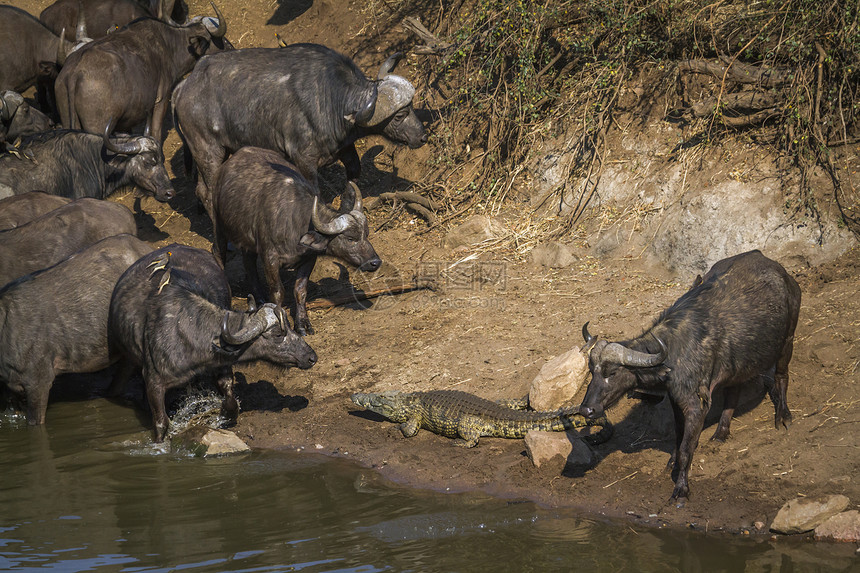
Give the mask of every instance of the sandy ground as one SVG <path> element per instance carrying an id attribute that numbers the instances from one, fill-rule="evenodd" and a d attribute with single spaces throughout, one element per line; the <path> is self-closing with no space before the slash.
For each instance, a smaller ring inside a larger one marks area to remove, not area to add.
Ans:
<path id="1" fill-rule="evenodd" d="M 587 467 L 566 464 L 560 457 L 538 469 L 528 460 L 522 440 L 484 439 L 474 450 L 454 447 L 449 439 L 423 431 L 413 438 L 403 438 L 396 425 L 359 410 L 348 398 L 355 391 L 457 389 L 492 399 L 520 397 L 545 361 L 582 343 L 581 325 L 591 320 L 591 331 L 609 339 L 636 335 L 690 286 L 694 276 L 678 276 L 640 260 L 591 258 L 588 241 L 578 243 L 579 263 L 558 271 L 536 266 L 500 252 L 460 263 L 451 274 L 441 272 L 470 253 L 443 248 L 444 228 L 424 234 L 425 222 L 402 214 L 392 219 L 389 207 L 382 205 L 368 212 L 373 244 L 385 262 L 380 272 L 364 275 L 321 259 L 312 278 L 311 298 L 347 285 L 373 288 L 427 274 L 436 278 L 439 288 L 309 313 L 317 333 L 307 338 L 320 357 L 311 371 L 280 371 L 264 365 L 237 368 L 237 393 L 242 409 L 235 431 L 253 447 L 315 451 L 355 460 L 398 482 L 441 491 L 481 490 L 510 499 L 530 499 L 546 505 L 574 507 L 591 514 L 622 518 L 649 525 L 767 534 L 754 528 L 757 521 L 768 525 L 783 503 L 798 496 L 841 493 L 860 505 L 858 480 L 860 404 L 856 390 L 860 374 L 860 249 L 855 248 L 836 262 L 819 268 L 790 268 L 804 291 L 787 399 L 795 420 L 789 431 L 773 429 L 773 407 L 759 384 L 751 387 L 737 412 L 729 441 L 720 444 L 708 441 L 719 411 L 713 410 L 691 469 L 691 498 L 683 509 L 669 502 L 673 482 L 664 470 L 673 442 L 672 415 L 666 400 L 655 404 L 625 398 L 608 413 L 615 424 L 614 438 L 595 448 L 596 462 Z M 365 5 L 344 0 L 305 2 L 242 0 L 220 6 L 229 22 L 228 36 L 238 47 L 275 46 L 276 31 L 290 41 L 317 41 L 348 52 L 375 34 L 374 20 Z M 176 172 L 177 198 L 167 205 L 127 191 L 112 198 L 136 210 L 142 238 L 158 246 L 174 241 L 209 249 L 212 226 L 198 208 L 189 181 Z M 389 144 L 371 138 L 362 145 L 365 172 L 378 179 L 368 195 L 379 194 L 393 172 Z M 432 144 L 420 151 L 398 150 L 393 155 L 399 176 L 421 173 L 421 166 L 432 154 Z M 238 255 L 226 266 L 236 297 L 248 293 Z M 172 171 L 182 171 L 177 134 L 171 129 L 164 147 Z M 364 52 L 355 59 L 371 73 L 388 52 L 382 44 L 378 54 Z M 10 1 L 37 14 L 48 1 Z M 191 1 L 191 14 L 210 13 L 206 3 Z"/>

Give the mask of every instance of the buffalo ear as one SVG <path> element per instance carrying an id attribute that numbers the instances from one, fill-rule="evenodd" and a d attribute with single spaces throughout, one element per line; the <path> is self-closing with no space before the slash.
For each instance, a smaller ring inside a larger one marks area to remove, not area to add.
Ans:
<path id="1" fill-rule="evenodd" d="M 205 55 L 209 46 L 209 40 L 208 36 L 200 35 L 196 35 L 189 38 L 189 51 L 198 58 Z"/>
<path id="2" fill-rule="evenodd" d="M 323 235 L 315 231 L 309 231 L 301 237 L 299 244 L 309 250 L 317 252 L 324 252 L 328 245 L 329 239 Z"/>
<path id="3" fill-rule="evenodd" d="M 369 120 L 373 117 L 378 97 L 378 92 L 377 87 L 374 83 L 371 88 L 365 93 L 363 100 L 356 102 L 356 109 L 345 115 L 344 118 L 351 123 L 362 125 L 366 125 Z"/>

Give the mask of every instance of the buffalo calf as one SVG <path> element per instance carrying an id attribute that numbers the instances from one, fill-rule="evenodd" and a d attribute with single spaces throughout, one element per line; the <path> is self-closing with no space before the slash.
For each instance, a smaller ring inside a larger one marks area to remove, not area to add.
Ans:
<path id="1" fill-rule="evenodd" d="M 224 398 L 222 412 L 233 419 L 238 415 L 238 404 L 233 395 L 232 364 L 261 360 L 283 367 L 294 366 L 309 368 L 316 362 L 316 354 L 288 325 L 282 309 L 269 304 L 256 308 L 252 303 L 248 312 L 232 311 L 230 289 L 223 271 L 211 253 L 187 246 L 172 244 L 157 250 L 139 260 L 126 271 L 118 282 L 111 300 L 109 326 L 111 354 L 121 361 L 112 391 L 117 393 L 135 368 L 141 368 L 154 424 L 156 442 L 164 441 L 169 422 L 165 409 L 165 394 L 167 390 L 187 385 L 195 376 L 214 374 Z"/>
<path id="2" fill-rule="evenodd" d="M 630 390 L 667 391 L 674 413 L 676 444 L 669 465 L 676 472 L 675 487 L 672 496 L 681 506 L 689 495 L 688 474 L 714 391 L 722 388 L 725 392 L 724 410 L 712 439 L 723 441 L 728 437 L 731 419 L 738 402 L 740 388 L 761 374 L 773 371 L 773 384 L 769 391 L 775 407 L 775 425 L 788 427 L 792 417 L 787 404 L 788 370 L 802 294 L 797 283 L 782 266 L 755 250 L 719 261 L 640 336 L 623 342 L 609 342 L 590 335 L 587 322 L 582 330 L 592 378 L 581 406 L 582 413 L 589 418 L 599 417 Z"/>
<path id="3" fill-rule="evenodd" d="M 257 296 L 261 295 L 257 274 L 257 254 L 261 257 L 272 301 L 281 306 L 287 295 L 280 277 L 280 269 L 284 267 L 297 269 L 293 287 L 295 302 L 295 328 L 301 335 L 313 333 L 306 311 L 307 284 L 317 257 L 322 254 L 334 256 L 365 271 L 376 271 L 382 263 L 368 239 L 369 232 L 367 220 L 362 210 L 361 194 L 354 183 L 349 181 L 338 212 L 319 201 L 317 190 L 288 162 L 279 153 L 264 149 L 247 147 L 239 150 L 222 165 L 213 189 L 214 225 L 217 250 L 223 264 L 226 260 L 227 242 L 231 241 L 243 251 L 245 271 Z"/>

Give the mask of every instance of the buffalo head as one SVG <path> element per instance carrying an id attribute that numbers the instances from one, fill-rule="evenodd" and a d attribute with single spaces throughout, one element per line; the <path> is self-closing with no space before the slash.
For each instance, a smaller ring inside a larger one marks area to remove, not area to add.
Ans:
<path id="1" fill-rule="evenodd" d="M 390 73 L 403 56 L 400 52 L 388 58 L 381 66 L 377 77 L 376 86 L 377 95 L 373 109 L 368 120 L 359 116 L 358 123 L 379 132 L 392 141 L 405 144 L 412 148 L 421 147 L 427 140 L 427 134 L 422 123 L 415 114 L 411 103 L 416 90 L 407 79 Z"/>
<path id="2" fill-rule="evenodd" d="M 228 327 L 229 311 L 225 313 L 221 326 L 220 347 L 239 349 L 245 347 L 245 358 L 265 360 L 273 364 L 286 367 L 295 366 L 304 369 L 309 369 L 315 364 L 317 357 L 314 351 L 295 331 L 290 328 L 283 308 L 270 303 L 264 304 L 259 309 L 250 301 L 248 314 L 243 318 L 241 327 L 233 331 Z"/>
<path id="3" fill-rule="evenodd" d="M 214 51 L 226 51 L 235 49 L 226 37 L 227 23 L 215 4 L 211 3 L 217 17 L 194 17 L 181 27 L 188 29 L 190 33 L 189 39 L 190 43 L 189 49 L 197 58 Z"/>
<path id="4" fill-rule="evenodd" d="M 106 150 L 117 155 L 127 157 L 124 169 L 131 180 L 137 185 L 154 195 L 157 200 L 164 202 L 173 198 L 174 191 L 164 164 L 164 158 L 161 146 L 155 139 L 147 136 L 119 136 L 114 139 L 109 137 L 115 123 L 112 118 L 108 123 L 103 136 L 104 146 Z"/>
<path id="5" fill-rule="evenodd" d="M 47 116 L 30 106 L 19 93 L 12 91 L 5 91 L 0 94 L 0 135 L 4 134 L 11 140 L 19 136 L 45 131 L 52 128 L 53 124 Z"/>
<path id="6" fill-rule="evenodd" d="M 637 370 L 659 366 L 666 360 L 668 352 L 664 343 L 656 337 L 662 351 L 655 354 L 637 351 L 619 343 L 599 340 L 588 332 L 588 323 L 584 323 L 582 330 L 585 343 L 581 350 L 588 355 L 589 368 L 592 378 L 580 408 L 581 413 L 588 419 L 594 419 L 604 415 L 605 410 L 613 405 L 627 392 L 637 385 Z"/>
<path id="7" fill-rule="evenodd" d="M 360 191 L 354 182 L 348 181 L 346 190 L 341 199 L 341 206 L 339 211 L 320 203 L 315 194 L 311 221 L 317 233 L 309 233 L 302 237 L 302 243 L 314 250 L 324 251 L 353 265 L 362 271 L 377 271 L 383 263 L 369 241 L 369 226 L 362 208 L 362 199 Z"/>

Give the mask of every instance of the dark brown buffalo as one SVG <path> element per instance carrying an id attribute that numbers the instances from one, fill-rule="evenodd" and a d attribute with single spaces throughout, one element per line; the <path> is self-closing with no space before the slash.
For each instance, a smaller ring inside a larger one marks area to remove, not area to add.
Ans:
<path id="1" fill-rule="evenodd" d="M 199 58 L 209 52 L 232 49 L 232 45 L 225 39 L 226 22 L 215 7 L 218 18 L 196 18 L 181 27 L 150 18 L 138 20 L 118 31 L 96 41 L 68 58 L 57 78 L 55 86 L 57 104 L 62 126 L 68 129 L 77 129 L 101 135 L 114 119 L 116 130 L 130 132 L 145 122 L 145 133 L 161 143 L 163 121 L 174 85 L 193 68 Z"/>
<path id="2" fill-rule="evenodd" d="M 272 301 L 281 306 L 287 297 L 280 275 L 281 268 L 296 269 L 293 289 L 295 301 L 294 320 L 296 331 L 303 335 L 314 333 L 305 309 L 308 281 L 318 255 L 326 254 L 336 257 L 365 271 L 376 271 L 382 262 L 368 239 L 369 231 L 367 220 L 362 210 L 361 195 L 356 185 L 350 181 L 342 197 L 340 213 L 318 201 L 318 192 L 299 172 L 276 151 L 247 147 L 239 150 L 222 165 L 213 188 L 214 226 L 217 249 L 222 263 L 226 262 L 227 242 L 231 241 L 243 251 L 245 271 L 252 284 L 256 296 L 262 296 L 257 275 L 257 254 L 261 257 Z"/>
<path id="3" fill-rule="evenodd" d="M 43 113 L 31 107 L 20 94 L 14 91 L 8 90 L 0 93 L 0 154 L 4 149 L 15 150 L 12 144 L 21 136 L 42 132 L 53 128 L 53 122 Z"/>
<path id="4" fill-rule="evenodd" d="M 38 88 L 37 101 L 43 112 L 53 113 L 53 81 L 69 53 L 90 39 L 82 37 L 75 41 L 63 40 L 32 15 L 16 7 L 0 5 L 0 66 L 0 91 L 11 90 L 22 93 L 35 84 Z"/>
<path id="5" fill-rule="evenodd" d="M 755 250 L 719 261 L 642 334 L 634 339 L 621 342 L 609 342 L 590 335 L 587 322 L 582 329 L 592 378 L 581 406 L 582 414 L 596 419 L 630 390 L 666 391 L 674 411 L 676 447 L 668 465 L 677 472 L 672 496 L 681 506 L 689 495 L 688 474 L 714 391 L 725 390 L 724 410 L 712 439 L 723 441 L 729 436 L 729 428 L 741 387 L 765 373 L 773 372 L 773 385 L 769 391 L 775 406 L 775 425 L 788 427 L 792 418 L 787 403 L 788 372 L 801 298 L 800 287 L 781 265 Z"/>
<path id="6" fill-rule="evenodd" d="M 382 65 L 375 80 L 369 80 L 350 58 L 318 44 L 296 44 L 281 48 L 258 48 L 219 53 L 203 57 L 191 74 L 178 85 L 173 95 L 174 112 L 185 142 L 201 175 L 196 192 L 208 213 L 212 215 L 210 189 L 219 167 L 230 155 L 246 145 L 278 151 L 296 165 L 299 173 L 316 186 L 318 168 L 340 161 L 346 166 L 348 180 L 356 180 L 361 169 L 355 145 L 356 140 L 378 133 L 393 142 L 420 148 L 427 140 L 426 130 L 412 108 L 414 88 L 405 78 L 391 73 L 400 55 L 392 56 Z"/>
<path id="7" fill-rule="evenodd" d="M 288 326 L 283 310 L 269 303 L 258 308 L 252 305 L 248 312 L 232 311 L 230 289 L 223 271 L 210 252 L 173 243 L 144 257 L 127 270 L 118 281 L 110 305 L 109 331 L 112 355 L 121 360 L 112 391 L 117 393 L 135 368 L 141 368 L 155 428 L 155 442 L 161 442 L 166 435 L 169 422 L 164 403 L 166 390 L 186 385 L 196 376 L 214 374 L 224 398 L 222 409 L 225 415 L 234 419 L 238 414 L 238 404 L 233 395 L 233 364 L 263 360 L 282 367 L 295 366 L 309 369 L 316 361 L 315 352 Z"/>
<path id="8" fill-rule="evenodd" d="M 111 362 L 108 350 L 107 329 L 109 304 L 116 281 L 130 265 L 152 249 L 133 235 L 122 234 L 104 239 L 75 254 L 49 269 L 22 277 L 0 289 L 0 379 L 14 392 L 25 397 L 28 424 L 44 424 L 50 388 L 56 376 L 61 374 L 94 372 L 108 367 Z"/>
<path id="9" fill-rule="evenodd" d="M 40 192 L 35 191 L 0 199 L 0 232 L 21 226 L 45 214 L 69 203 L 70 199 Z"/>
<path id="10" fill-rule="evenodd" d="M 119 204 L 85 197 L 53 210 L 19 227 L 0 232 L 0 287 L 17 278 L 54 265 L 75 253 L 107 237 L 119 234 L 136 234 L 136 224 L 133 215 L 129 209 Z"/>
<path id="11" fill-rule="evenodd" d="M 187 7 L 184 1 L 175 2 L 168 0 L 164 6 L 157 0 L 142 2 L 135 0 L 58 0 L 40 13 L 39 20 L 58 36 L 65 30 L 66 40 L 75 40 L 75 28 L 82 22 L 86 23 L 87 35 L 94 40 L 103 37 L 109 32 L 122 27 L 139 18 L 150 17 L 184 23 L 187 17 Z M 162 18 L 161 13 L 167 14 Z"/>
<path id="12" fill-rule="evenodd" d="M 118 135 L 110 138 L 72 130 L 58 130 L 25 137 L 20 147 L 21 156 L 8 155 L 0 156 L 0 198 L 36 190 L 72 198 L 91 197 L 103 199 L 125 185 L 134 184 L 154 195 L 157 200 L 166 201 L 172 198 L 174 193 L 164 162 L 161 145 L 151 137 L 135 137 Z"/>

